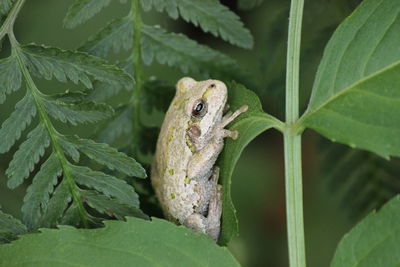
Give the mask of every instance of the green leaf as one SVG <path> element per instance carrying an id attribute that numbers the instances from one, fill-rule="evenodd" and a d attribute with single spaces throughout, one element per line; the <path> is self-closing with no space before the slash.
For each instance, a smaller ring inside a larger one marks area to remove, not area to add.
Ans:
<path id="1" fill-rule="evenodd" d="M 139 207 L 139 199 L 137 194 L 132 186 L 128 185 L 125 181 L 99 171 L 94 171 L 87 167 L 71 165 L 71 172 L 74 179 L 77 183 L 84 186 L 88 188 L 94 189 L 100 192 L 109 197 L 115 198 L 120 202 L 127 205 L 135 207 Z"/>
<path id="2" fill-rule="evenodd" d="M 262 4 L 264 0 L 238 0 L 238 7 L 241 9 L 245 10 L 249 10 L 254 8 Z"/>
<path id="3" fill-rule="evenodd" d="M 72 158 L 75 162 L 79 162 L 80 156 L 80 154 L 76 147 L 68 141 L 68 137 L 67 137 L 63 135 L 59 135 L 57 141 L 58 139 L 58 141 L 66 154 Z"/>
<path id="4" fill-rule="evenodd" d="M 66 180 L 63 180 L 57 187 L 54 192 L 48 204 L 44 210 L 41 218 L 40 225 L 44 227 L 54 227 L 58 224 L 60 219 L 64 213 L 68 206 L 71 201 L 72 197 Z"/>
<path id="5" fill-rule="evenodd" d="M 184 74 L 189 72 L 197 74 L 210 75 L 211 73 L 225 71 L 234 69 L 238 69 L 237 64 L 233 59 L 221 53 L 206 46 L 201 45 L 182 34 L 168 33 L 160 27 L 154 26 L 143 25 L 142 30 L 142 56 L 144 63 L 148 65 L 152 63 L 154 59 L 161 64 L 178 67 Z"/>
<path id="6" fill-rule="evenodd" d="M 130 176 L 134 176 L 140 178 L 146 178 L 146 173 L 142 166 L 132 158 L 128 157 L 126 154 L 119 152 L 115 149 L 106 144 L 102 143 L 97 143 L 91 140 L 83 139 L 76 137 L 72 137 L 68 139 L 71 143 L 76 145 L 81 152 L 85 154 L 90 158 L 101 164 L 106 166 L 110 169 L 120 171 Z"/>
<path id="7" fill-rule="evenodd" d="M 16 238 L 17 235 L 24 234 L 28 231 L 27 230 L 26 226 L 19 221 L 19 220 L 8 214 L 4 213 L 0 210 L 0 243 L 7 242 L 8 242 Z"/>
<path id="8" fill-rule="evenodd" d="M 147 11 L 152 4 L 156 10 L 161 11 L 165 10 L 172 18 L 176 19 L 180 15 L 185 21 L 193 23 L 196 26 L 200 26 L 204 32 L 209 32 L 218 37 L 218 36 L 232 44 L 245 48 L 252 48 L 253 44 L 253 39 L 251 34 L 248 29 L 245 28 L 239 17 L 225 6 L 214 0 L 142 0 L 142 6 Z"/>
<path id="9" fill-rule="evenodd" d="M 166 112 L 174 96 L 176 91 L 174 86 L 163 81 L 153 78 L 147 80 L 143 85 L 143 97 L 142 104 L 147 112 L 150 113 L 154 110 L 160 111 L 164 113 Z"/>
<path id="10" fill-rule="evenodd" d="M 1 0 L 0 3 L 0 17 L 8 14 L 11 9 L 12 5 L 13 7 L 14 0 Z M 1 74 L 1 70 L 0 72 Z"/>
<path id="11" fill-rule="evenodd" d="M 6 97 L 6 95 L 18 90 L 21 86 L 21 73 L 16 59 L 14 56 L 10 56 L 10 57 L 3 59 L 0 60 L 0 80 L 1 84 L 0 89 L 0 104 L 1 104 L 5 101 Z"/>
<path id="12" fill-rule="evenodd" d="M 52 229 L 41 229 L 41 234 L 31 234 L 22 236 L 21 239 L 0 247 L 0 265 L 23 265 L 28 266 L 47 265 L 51 262 L 66 265 L 95 266 L 204 266 L 240 266 L 226 248 L 217 246 L 211 239 L 202 234 L 195 234 L 183 226 L 176 226 L 166 221 L 154 218 L 150 221 L 133 218 L 128 218 L 127 222 L 117 221 L 106 221 L 104 228 L 88 230 L 78 229 L 68 226 L 59 226 L 60 230 Z"/>
<path id="13" fill-rule="evenodd" d="M 99 143 L 113 144 L 121 135 L 128 134 L 132 132 L 132 108 L 129 106 L 122 106 L 116 110 L 116 115 L 99 134 L 98 139 Z"/>
<path id="14" fill-rule="evenodd" d="M 112 199 L 104 195 L 102 195 L 94 191 L 82 191 L 83 198 L 86 203 L 92 208 L 96 210 L 102 214 L 106 215 L 112 218 L 116 218 L 123 221 L 125 216 L 132 216 L 144 219 L 148 219 L 148 216 L 143 213 L 138 207 L 136 207 L 122 203 L 115 199 Z"/>
<path id="15" fill-rule="evenodd" d="M 331 264 L 332 267 L 338 266 L 342 267 L 351 266 L 361 266 L 365 267 L 369 266 L 373 267 L 380 266 L 390 267 L 399 266 L 400 262 L 400 255 L 398 252 L 400 249 L 399 243 L 400 233 L 398 230 L 400 222 L 400 197 L 398 196 L 387 203 L 377 212 L 373 212 L 364 219 L 347 233 L 340 242 L 338 246 Z"/>
<path id="16" fill-rule="evenodd" d="M 49 201 L 50 195 L 53 191 L 54 187 L 57 183 L 57 179 L 62 173 L 62 168 L 59 160 L 56 154 L 51 154 L 47 161 L 42 165 L 40 170 L 33 179 L 32 184 L 28 187 L 27 192 L 24 198 L 24 203 L 22 207 L 22 211 L 24 215 L 23 219 L 26 225 L 30 228 L 35 228 L 39 226 L 38 223 L 42 213 L 41 211 L 46 209 Z"/>
<path id="17" fill-rule="evenodd" d="M 14 155 L 12 160 L 7 170 L 6 169 L 6 174 L 9 178 L 7 185 L 11 189 L 15 188 L 21 184 L 29 175 L 33 170 L 35 165 L 43 155 L 46 149 L 50 144 L 50 139 L 47 131 L 45 127 L 40 123 L 34 130 L 29 133 L 27 138 L 20 146 L 18 150 Z"/>
<path id="18" fill-rule="evenodd" d="M 64 27 L 69 28 L 73 28 L 80 24 L 81 24 L 90 19 L 102 9 L 110 4 L 111 0 L 76 0 L 69 8 L 65 18 L 64 19 Z"/>
<path id="19" fill-rule="evenodd" d="M 99 104 L 91 102 L 85 101 L 80 102 L 76 104 L 71 104 L 56 100 L 57 101 L 45 100 L 43 104 L 48 114 L 64 123 L 67 122 L 71 123 L 72 125 L 76 125 L 86 123 L 93 123 L 98 122 L 107 118 L 113 115 L 113 109 L 109 105 L 105 104 Z"/>
<path id="20" fill-rule="evenodd" d="M 3 123 L 0 129 L 0 153 L 4 153 L 8 151 L 12 146 L 20 137 L 23 130 L 30 124 L 32 119 L 36 114 L 36 107 L 32 97 L 30 93 L 27 93 L 22 100 L 19 101 L 16 105 L 16 109 L 11 114 Z"/>
<path id="21" fill-rule="evenodd" d="M 327 45 L 317 73 L 311 98 L 308 109 L 300 122 L 302 126 L 310 127 L 332 140 L 374 152 L 386 158 L 392 155 L 400 156 L 400 116 L 400 89 L 399 85 L 400 63 L 400 40 L 397 35 L 400 30 L 400 19 L 398 15 L 400 8 L 397 0 L 366 0 L 357 8 L 355 12 L 340 25 Z"/>
<path id="22" fill-rule="evenodd" d="M 98 81 L 106 83 L 112 88 L 129 90 L 132 86 L 132 77 L 117 67 L 112 65 L 108 65 L 106 61 L 102 59 L 81 52 L 65 50 L 53 47 L 41 46 L 30 44 L 21 47 L 26 58 L 25 60 L 30 70 L 35 73 L 49 80 L 54 76 L 58 80 L 61 82 L 67 82 L 68 79 L 75 83 L 81 82 L 86 88 L 92 88 L 92 84 L 90 77 Z"/>
<path id="23" fill-rule="evenodd" d="M 257 136 L 271 127 L 280 128 L 282 123 L 273 117 L 263 112 L 259 99 L 252 91 L 248 90 L 241 85 L 232 82 L 228 87 L 230 110 L 235 111 L 245 104 L 249 107 L 248 111 L 240 115 L 235 121 L 230 124 L 229 129 L 239 131 L 238 140 L 226 139 L 224 148 L 218 160 L 217 164 L 220 168 L 220 176 L 219 181 L 223 186 L 223 197 L 222 231 L 218 242 L 222 245 L 226 245 L 234 237 L 238 235 L 238 222 L 236 216 L 236 211 L 233 204 L 230 191 L 231 183 L 231 177 L 235 166 L 242 152 L 249 142 Z"/>
<path id="24" fill-rule="evenodd" d="M 128 17 L 118 18 L 112 21 L 106 26 L 97 33 L 89 38 L 79 50 L 85 51 L 93 55 L 105 58 L 111 51 L 115 53 L 119 53 L 121 49 L 127 50 L 132 47 L 133 33 L 133 23 L 129 15 Z"/>

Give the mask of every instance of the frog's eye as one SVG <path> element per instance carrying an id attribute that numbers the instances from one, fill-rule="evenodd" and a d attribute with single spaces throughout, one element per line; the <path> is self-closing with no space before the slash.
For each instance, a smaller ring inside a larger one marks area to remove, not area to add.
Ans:
<path id="1" fill-rule="evenodd" d="M 192 114 L 192 116 L 197 117 L 203 117 L 207 112 L 207 104 L 203 99 L 199 99 L 201 100 L 196 101 L 193 107 Z"/>

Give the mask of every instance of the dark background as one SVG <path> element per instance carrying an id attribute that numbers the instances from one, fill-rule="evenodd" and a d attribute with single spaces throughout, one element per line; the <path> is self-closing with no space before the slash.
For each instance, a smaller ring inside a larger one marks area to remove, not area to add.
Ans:
<path id="1" fill-rule="evenodd" d="M 237 207 L 240 225 L 240 237 L 234 240 L 229 247 L 233 253 L 244 266 L 288 266 L 286 237 L 283 156 L 283 147 L 282 136 L 273 129 L 258 136 L 246 149 L 241 157 L 234 173 L 233 182 L 233 200 Z M 162 13 L 151 12 L 141 14 L 146 24 L 159 24 L 171 31 L 184 33 L 190 37 L 232 56 L 246 70 L 250 73 L 251 81 L 247 86 L 259 95 L 266 111 L 281 119 L 284 118 L 284 95 L 286 40 L 289 6 L 289 0 L 267 0 L 260 6 L 248 11 L 236 10 L 236 1 L 221 1 L 239 14 L 256 39 L 254 49 L 246 50 L 235 47 L 221 40 L 203 32 L 182 20 L 173 21 Z M 347 232 L 360 217 L 350 217 L 348 211 L 340 203 L 338 195 L 332 192 L 321 164 L 324 159 L 326 145 L 317 134 L 306 130 L 303 141 L 303 168 L 305 225 L 307 260 L 310 266 L 327 266 L 342 235 Z M 92 19 L 72 31 L 62 28 L 62 20 L 72 1 L 48 0 L 28 0 L 19 15 L 16 25 L 16 35 L 20 43 L 35 43 L 55 46 L 67 49 L 75 49 L 111 19 L 128 13 L 128 6 L 120 4 L 116 1 Z M 301 109 L 305 109 L 316 70 L 325 45 L 335 28 L 357 5 L 361 1 L 331 0 L 311 0 L 306 2 L 304 14 L 301 71 Z M 0 156 L 0 204 L 3 210 L 19 218 L 21 217 L 20 207 L 26 188 L 22 186 L 12 191 L 6 188 L 5 170 L 17 147 L 15 144 L 10 153 Z M 184 75 L 176 69 L 155 64 L 145 68 L 145 77 L 156 76 L 173 84 Z M 59 92 L 76 86 L 69 84 L 62 84 L 52 81 L 38 81 L 41 90 L 45 92 Z M 0 122 L 4 121 L 13 109 L 15 102 L 22 96 L 21 91 L 10 96 L 7 102 L 0 106 Z M 67 128 L 61 125 L 61 132 L 77 133 L 83 136 L 92 134 L 92 128 Z M 9 51 L 7 42 L 0 54 L 4 58 Z M 158 124 L 160 119 L 156 119 L 148 124 Z M 329 164 L 335 165 L 334 158 Z"/>

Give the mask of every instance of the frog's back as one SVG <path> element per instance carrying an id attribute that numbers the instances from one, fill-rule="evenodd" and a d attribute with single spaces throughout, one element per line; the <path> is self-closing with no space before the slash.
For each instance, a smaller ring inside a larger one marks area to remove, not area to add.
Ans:
<path id="1" fill-rule="evenodd" d="M 186 131 L 189 119 L 185 119 L 184 107 L 179 107 L 179 100 L 175 98 L 166 114 L 157 143 L 155 158 L 152 168 L 152 174 L 151 179 L 157 195 L 165 215 L 170 219 L 178 219 L 181 224 L 186 217 L 193 213 L 193 206 L 198 200 L 194 191 L 195 181 L 189 181 L 186 176 L 189 158 L 191 157 L 192 152 L 186 142 Z"/>

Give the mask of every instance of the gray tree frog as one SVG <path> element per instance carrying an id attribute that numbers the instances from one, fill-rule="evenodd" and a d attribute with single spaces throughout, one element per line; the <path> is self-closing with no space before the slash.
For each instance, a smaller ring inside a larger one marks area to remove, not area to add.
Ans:
<path id="1" fill-rule="evenodd" d="M 158 140 L 151 175 L 152 184 L 165 215 L 169 220 L 182 224 L 196 232 L 203 232 L 217 241 L 220 231 L 220 220 L 222 211 L 221 192 L 221 185 L 218 184 L 219 168 L 215 166 L 215 162 L 223 147 L 225 137 L 236 139 L 238 135 L 238 131 L 231 131 L 223 128 L 241 114 L 247 110 L 247 106 L 243 106 L 238 110 L 224 114 L 227 110 L 227 88 L 223 82 L 216 80 L 196 81 L 188 76 L 179 80 L 176 86 L 176 94 L 166 114 Z"/>

